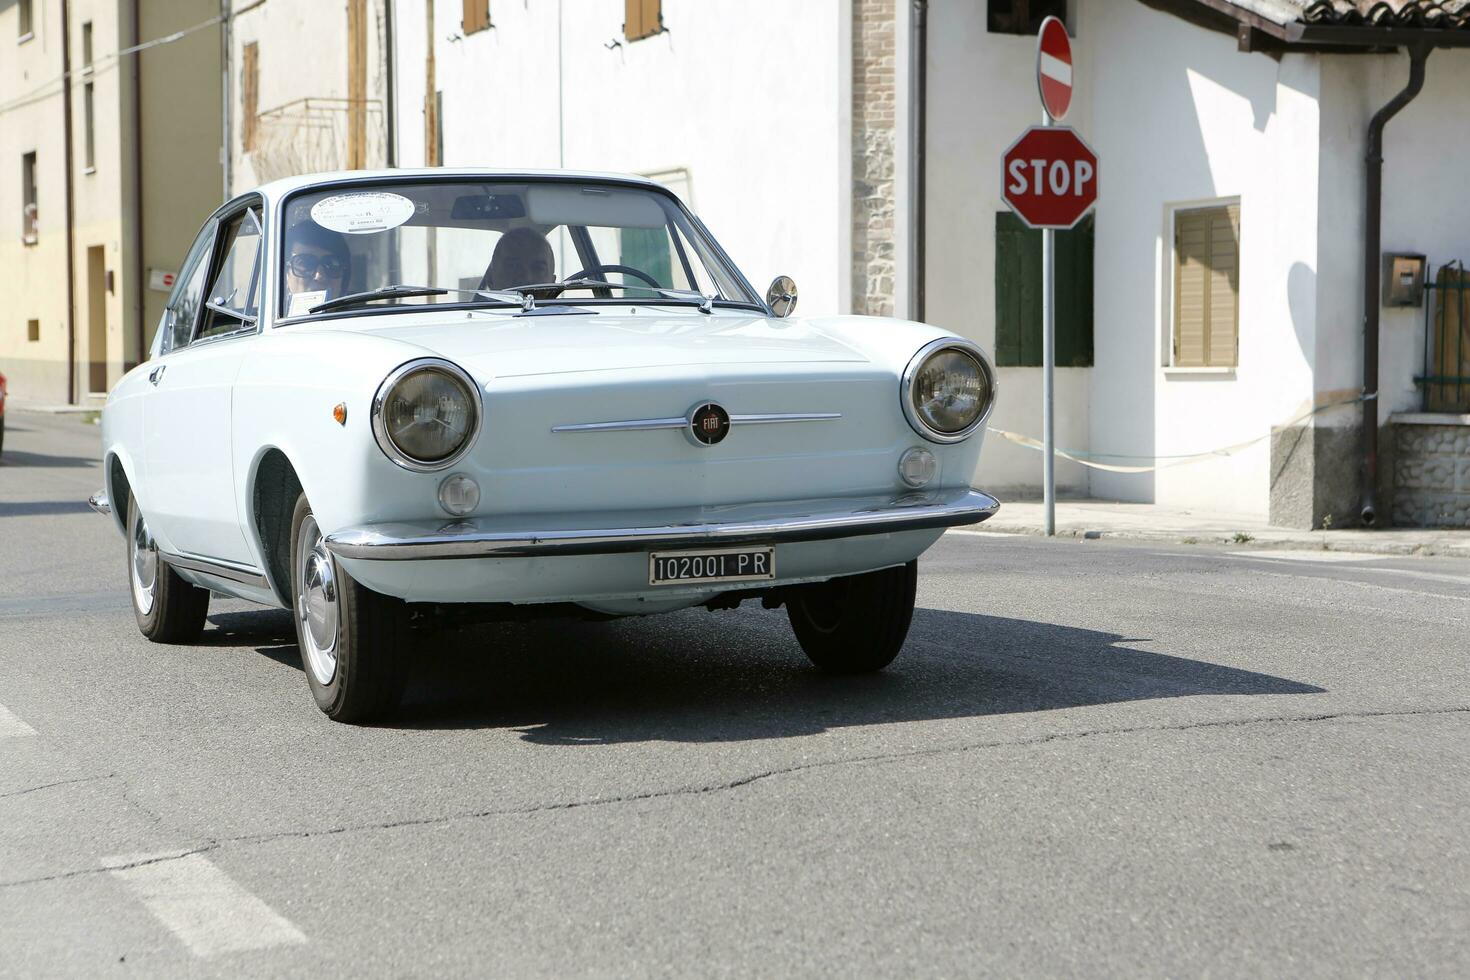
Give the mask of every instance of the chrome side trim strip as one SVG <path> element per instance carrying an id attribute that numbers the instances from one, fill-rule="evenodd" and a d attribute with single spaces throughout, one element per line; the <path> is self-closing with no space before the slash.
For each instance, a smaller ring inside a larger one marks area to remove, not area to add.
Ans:
<path id="1" fill-rule="evenodd" d="M 682 428 L 689 424 L 685 417 L 669 418 L 570 424 L 555 426 L 550 430 L 554 433 L 600 431 L 638 431 Z"/>
<path id="2" fill-rule="evenodd" d="M 95 511 L 100 514 L 107 516 L 111 516 L 112 510 L 109 496 L 105 488 L 94 493 L 87 498 L 88 505 Z"/>
<path id="3" fill-rule="evenodd" d="M 718 546 L 826 540 L 973 524 L 986 520 L 999 510 L 999 501 L 985 493 L 967 488 L 896 496 L 841 498 L 720 508 L 691 508 L 686 522 L 671 521 L 678 514 L 606 514 L 589 516 L 588 523 L 614 522 L 619 518 L 661 516 L 664 522 L 625 526 L 533 529 L 517 518 L 484 518 L 446 524 L 439 522 L 390 523 L 342 529 L 326 537 L 327 548 L 342 559 L 413 560 L 560 556 L 641 552 L 656 548 Z"/>
<path id="4" fill-rule="evenodd" d="M 160 551 L 159 556 L 171 566 L 269 590 L 271 586 L 264 574 L 258 570 L 250 567 L 194 555 L 179 555 Z"/>
<path id="5" fill-rule="evenodd" d="M 841 413 L 779 413 L 775 414 L 758 414 L 734 415 L 730 416 L 732 425 L 743 424 L 764 424 L 836 420 L 842 417 Z"/>
<path id="6" fill-rule="evenodd" d="M 670 429 L 679 429 L 691 424 L 687 417 L 650 419 L 555 425 L 550 431 L 554 433 L 608 431 L 640 431 Z M 837 420 L 842 417 L 841 413 L 775 413 L 763 414 L 730 415 L 731 425 L 748 424 L 769 424 Z"/>

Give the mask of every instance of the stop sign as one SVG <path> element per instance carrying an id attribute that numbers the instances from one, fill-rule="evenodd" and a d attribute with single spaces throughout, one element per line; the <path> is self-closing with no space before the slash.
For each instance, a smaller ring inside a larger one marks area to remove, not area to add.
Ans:
<path id="1" fill-rule="evenodd" d="M 1096 202 L 1098 190 L 1098 160 L 1094 153 L 1071 128 L 1038 126 L 1028 130 L 1004 153 L 1002 172 L 1002 198 L 1030 228 L 1072 228 Z"/>

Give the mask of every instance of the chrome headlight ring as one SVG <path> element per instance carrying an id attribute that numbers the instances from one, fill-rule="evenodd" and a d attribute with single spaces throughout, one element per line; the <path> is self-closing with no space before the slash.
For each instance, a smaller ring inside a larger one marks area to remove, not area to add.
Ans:
<path id="1" fill-rule="evenodd" d="M 423 357 L 406 362 L 393 370 L 378 387 L 371 405 L 371 427 L 379 448 L 393 462 L 399 466 L 415 472 L 435 472 L 449 468 L 461 459 L 474 445 L 480 433 L 484 417 L 482 393 L 479 386 L 466 371 L 452 362 L 438 357 Z M 442 459 L 428 461 L 416 458 L 402 451 L 393 441 L 388 432 L 384 412 L 385 407 L 396 386 L 408 376 L 424 370 L 435 370 L 457 379 L 468 392 L 473 420 L 461 445 L 453 452 Z"/>
<path id="2" fill-rule="evenodd" d="M 952 444 L 961 442 L 968 438 L 987 421 L 994 407 L 998 390 L 997 378 L 993 365 L 980 347 L 972 342 L 959 337 L 947 337 L 932 341 L 919 350 L 909 362 L 902 376 L 900 391 L 901 406 L 906 419 L 914 430 L 925 439 L 938 444 Z M 929 425 L 921 416 L 913 401 L 913 386 L 919 372 L 932 356 L 949 350 L 959 351 L 973 358 L 978 365 L 990 391 L 989 400 L 977 418 L 963 429 L 955 432 L 944 432 Z"/>

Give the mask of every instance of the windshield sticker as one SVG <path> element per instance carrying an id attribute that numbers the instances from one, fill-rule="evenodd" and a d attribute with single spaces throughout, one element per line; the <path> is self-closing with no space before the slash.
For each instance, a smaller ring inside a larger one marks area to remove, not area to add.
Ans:
<path id="1" fill-rule="evenodd" d="M 306 316 L 311 308 L 327 300 L 327 290 L 316 290 L 293 293 L 290 297 L 290 302 L 287 317 Z"/>
<path id="2" fill-rule="evenodd" d="M 398 194 L 383 192 L 357 192 L 330 196 L 319 201 L 311 209 L 311 218 L 319 225 L 333 231 L 346 234 L 371 234 L 397 227 L 409 220 L 415 213 L 415 202 Z"/>

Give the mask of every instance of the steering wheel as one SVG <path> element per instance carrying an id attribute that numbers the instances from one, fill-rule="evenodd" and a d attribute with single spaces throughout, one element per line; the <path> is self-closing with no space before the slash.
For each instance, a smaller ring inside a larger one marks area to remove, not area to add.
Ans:
<path id="1" fill-rule="evenodd" d="M 598 264 L 583 269 L 565 278 L 564 283 L 587 277 L 592 273 L 603 273 L 614 272 L 633 276 L 642 280 L 654 289 L 662 288 L 657 281 L 646 273 L 631 266 L 615 264 Z"/>

